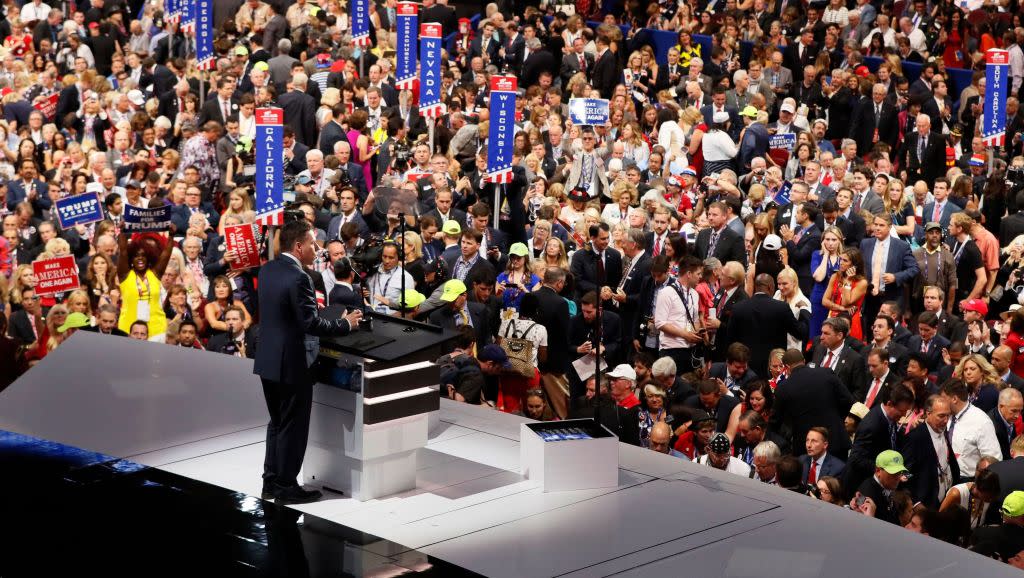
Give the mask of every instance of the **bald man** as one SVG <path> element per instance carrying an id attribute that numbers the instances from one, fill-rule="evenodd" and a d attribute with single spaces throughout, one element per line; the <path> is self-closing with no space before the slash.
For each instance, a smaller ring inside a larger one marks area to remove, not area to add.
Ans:
<path id="1" fill-rule="evenodd" d="M 656 422 L 651 429 L 648 448 L 653 451 L 684 459 L 689 461 L 686 455 L 679 452 L 671 447 L 672 429 L 666 422 Z"/>
<path id="2" fill-rule="evenodd" d="M 920 113 L 915 120 L 915 130 L 907 134 L 898 156 L 900 166 L 904 167 L 901 171 L 902 182 L 915 182 L 919 179 L 929 183 L 934 182 L 936 178 L 943 176 L 946 168 L 945 163 L 945 140 L 942 134 L 933 131 L 930 117 L 926 114 Z"/>

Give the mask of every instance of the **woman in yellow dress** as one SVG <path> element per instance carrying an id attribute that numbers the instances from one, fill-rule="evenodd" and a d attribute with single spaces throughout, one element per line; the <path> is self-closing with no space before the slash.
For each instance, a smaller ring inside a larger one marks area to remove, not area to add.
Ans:
<path id="1" fill-rule="evenodd" d="M 146 321 L 149 329 L 149 340 L 162 343 L 165 338 L 167 320 L 162 305 L 161 293 L 162 285 L 160 281 L 171 257 L 174 244 L 169 237 L 165 237 L 162 252 L 159 243 L 153 236 L 143 236 L 129 243 L 130 232 L 122 231 L 118 239 L 119 246 L 118 275 L 122 300 L 118 327 L 127 333 L 135 321 Z"/>

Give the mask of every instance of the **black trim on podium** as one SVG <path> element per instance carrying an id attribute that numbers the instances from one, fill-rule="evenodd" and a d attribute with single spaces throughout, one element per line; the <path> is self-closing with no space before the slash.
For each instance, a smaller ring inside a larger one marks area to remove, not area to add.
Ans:
<path id="1" fill-rule="evenodd" d="M 437 391 L 430 389 L 422 393 L 398 398 L 386 402 L 376 403 L 366 403 L 373 401 L 364 398 L 363 411 L 363 424 L 370 425 L 385 422 L 406 417 L 423 414 L 440 409 L 440 398 Z"/>

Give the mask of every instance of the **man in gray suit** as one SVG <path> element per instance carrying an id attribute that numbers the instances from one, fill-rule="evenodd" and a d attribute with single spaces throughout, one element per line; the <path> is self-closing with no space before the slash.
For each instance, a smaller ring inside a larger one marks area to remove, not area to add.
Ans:
<path id="1" fill-rule="evenodd" d="M 571 52 L 563 56 L 560 68 L 560 76 L 563 88 L 567 86 L 572 76 L 579 72 L 589 73 L 592 69 L 594 64 L 594 56 L 584 51 L 585 41 L 581 36 L 574 40 Z"/>
<path id="2" fill-rule="evenodd" d="M 606 155 L 606 150 L 596 148 L 596 135 L 591 127 L 586 127 L 581 135 L 583 148 L 573 156 L 572 164 L 563 169 L 563 174 L 567 173 L 568 177 L 565 183 L 565 189 L 570 191 L 579 186 L 587 187 L 590 199 L 598 198 L 611 194 L 605 171 L 605 163 L 603 159 Z"/>
<path id="3" fill-rule="evenodd" d="M 285 38 L 279 41 L 277 45 L 278 51 L 278 55 L 273 57 L 268 60 L 269 72 L 271 81 L 275 86 L 279 93 L 283 92 L 292 74 L 292 66 L 299 61 L 289 55 L 293 45 L 289 39 Z"/>
<path id="4" fill-rule="evenodd" d="M 782 65 L 783 59 L 782 51 L 775 51 L 771 57 L 771 64 L 768 69 L 763 72 L 774 95 L 779 99 L 785 98 L 789 94 L 793 81 L 793 75 L 792 71 Z"/>

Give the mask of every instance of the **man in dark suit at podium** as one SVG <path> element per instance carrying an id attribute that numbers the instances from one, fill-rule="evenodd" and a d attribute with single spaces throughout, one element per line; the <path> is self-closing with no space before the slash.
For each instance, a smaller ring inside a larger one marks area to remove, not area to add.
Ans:
<path id="1" fill-rule="evenodd" d="M 319 317 L 312 281 L 302 268 L 312 266 L 317 250 L 311 224 L 302 219 L 285 224 L 280 235 L 281 254 L 261 268 L 259 278 L 261 337 L 255 354 L 254 373 L 260 376 L 270 417 L 267 433 L 262 495 L 264 499 L 274 498 L 281 503 L 303 503 L 318 500 L 321 492 L 305 490 L 296 482 L 306 448 L 312 403 L 312 389 L 313 379 L 306 361 L 305 334 L 327 337 L 347 335 L 359 322 L 362 313 L 357 309 L 340 319 L 330 320 Z"/>

